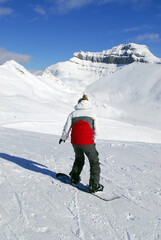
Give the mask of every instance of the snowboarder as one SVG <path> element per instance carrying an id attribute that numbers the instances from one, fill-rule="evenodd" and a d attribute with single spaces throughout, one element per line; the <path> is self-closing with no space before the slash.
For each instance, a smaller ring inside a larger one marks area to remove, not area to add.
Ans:
<path id="1" fill-rule="evenodd" d="M 80 180 L 80 175 L 84 165 L 85 161 L 85 155 L 88 157 L 90 165 L 89 191 L 92 192 L 103 191 L 103 186 L 99 183 L 100 179 L 100 165 L 98 155 L 95 144 L 96 133 L 97 129 L 96 117 L 92 110 L 92 108 L 87 95 L 84 94 L 82 98 L 78 100 L 78 104 L 75 107 L 75 111 L 71 112 L 68 117 L 62 133 L 62 135 L 59 141 L 59 145 L 63 141 L 65 142 L 69 135 L 71 130 L 71 142 L 74 149 L 75 155 L 75 160 L 71 171 L 69 174 L 71 177 L 71 183 L 77 184 Z"/>

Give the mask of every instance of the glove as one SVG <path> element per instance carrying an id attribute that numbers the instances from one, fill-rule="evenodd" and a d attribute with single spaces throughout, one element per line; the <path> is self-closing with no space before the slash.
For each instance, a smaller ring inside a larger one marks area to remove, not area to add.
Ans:
<path id="1" fill-rule="evenodd" d="M 62 140 L 64 142 L 66 141 L 61 139 L 59 140 L 59 144 L 61 144 Z"/>

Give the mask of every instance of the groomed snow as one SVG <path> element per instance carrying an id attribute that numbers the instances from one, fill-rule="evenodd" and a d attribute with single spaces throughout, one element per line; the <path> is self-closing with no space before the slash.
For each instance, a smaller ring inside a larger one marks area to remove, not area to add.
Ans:
<path id="1" fill-rule="evenodd" d="M 101 239 L 120 240 L 148 240 L 161 239 L 161 224 L 160 207 L 161 202 L 160 181 L 160 159 L 161 151 L 160 144 L 154 144 L 106 140 L 98 140 L 97 143 L 101 165 L 101 182 L 105 187 L 105 191 L 113 192 L 120 195 L 121 199 L 111 202 L 105 202 L 93 196 L 80 191 L 68 185 L 63 184 L 56 179 L 56 172 L 64 172 L 68 174 L 71 169 L 74 158 L 73 150 L 69 142 L 58 144 L 59 136 L 43 134 L 3 128 L 0 128 L 0 139 L 1 143 L 0 148 L 0 215 L 0 240 L 27 240 L 80 239 L 85 240 L 92 239 L 97 240 Z M 83 183 L 88 184 L 89 176 L 89 165 L 87 160 L 81 176 Z"/>

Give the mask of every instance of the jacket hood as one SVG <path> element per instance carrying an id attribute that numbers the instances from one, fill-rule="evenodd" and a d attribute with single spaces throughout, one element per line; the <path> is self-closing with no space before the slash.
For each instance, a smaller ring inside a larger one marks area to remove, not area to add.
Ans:
<path id="1" fill-rule="evenodd" d="M 85 100 L 83 100 L 75 106 L 75 110 L 80 110 L 91 109 L 92 107 L 89 101 Z"/>

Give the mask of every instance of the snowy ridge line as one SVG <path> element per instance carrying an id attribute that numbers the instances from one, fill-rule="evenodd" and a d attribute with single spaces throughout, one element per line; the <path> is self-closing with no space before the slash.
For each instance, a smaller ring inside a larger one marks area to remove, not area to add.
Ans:
<path id="1" fill-rule="evenodd" d="M 94 62 L 96 62 L 101 63 L 99 62 L 107 63 L 124 64 L 131 63 L 135 61 L 141 62 L 160 63 L 161 63 L 161 59 L 157 57 L 154 56 L 149 50 L 147 46 L 133 43 L 128 43 L 130 44 L 121 44 L 112 48 L 113 49 L 105 50 L 101 51 L 103 52 L 85 52 L 81 51 L 74 53 L 73 57 L 80 58 L 78 59 Z"/>

